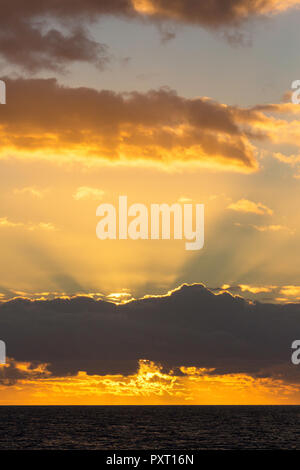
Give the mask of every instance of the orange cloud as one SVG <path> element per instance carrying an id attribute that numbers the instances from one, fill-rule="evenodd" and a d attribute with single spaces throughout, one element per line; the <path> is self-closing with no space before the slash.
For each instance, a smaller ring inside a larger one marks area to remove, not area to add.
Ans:
<path id="1" fill-rule="evenodd" d="M 254 1 L 248 0 L 240 0 L 232 1 L 216 0 L 213 2 L 195 2 L 191 5 L 183 0 L 179 0 L 175 2 L 171 0 L 131 0 L 136 11 L 140 12 L 141 14 L 190 23 L 211 27 L 218 27 L 226 25 L 236 25 L 241 22 L 254 16 L 258 16 L 283 12 L 291 8 L 300 6 L 300 0 L 258 0 Z"/>
<path id="2" fill-rule="evenodd" d="M 290 285 L 286 286 L 283 286 L 280 291 L 280 295 L 281 294 L 286 297 L 290 297 L 298 301 L 300 298 L 300 286 Z"/>
<path id="3" fill-rule="evenodd" d="M 55 79 L 7 79 L 7 87 L 10 99 L 0 118 L 1 153 L 3 157 L 13 152 L 32 158 L 33 154 L 42 158 L 54 156 L 61 159 L 65 157 L 80 158 L 85 161 L 98 159 L 114 163 L 171 164 L 192 164 L 224 169 L 233 169 L 245 172 L 257 170 L 256 150 L 248 137 L 254 137 L 248 128 L 254 122 L 267 120 L 262 114 L 255 111 L 240 109 L 215 102 L 206 98 L 189 99 L 178 96 L 174 91 L 167 89 L 154 90 L 144 94 L 136 92 L 122 94 L 109 91 L 101 91 L 85 88 L 71 88 L 60 86 Z"/>
<path id="4" fill-rule="evenodd" d="M 23 228 L 30 231 L 36 230 L 38 229 L 50 231 L 56 230 L 55 226 L 52 223 L 48 222 L 31 223 L 31 222 L 27 223 L 21 222 L 15 222 L 11 220 L 6 217 L 2 217 L 1 219 L 0 217 L 0 228 Z"/>
<path id="5" fill-rule="evenodd" d="M 124 93 L 86 88 L 61 87 L 55 79 L 7 79 L 7 87 L 10 98 L 0 117 L 0 158 L 13 154 L 28 159 L 37 158 L 63 160 L 79 160 L 88 165 L 102 164 L 123 165 L 157 165 L 167 169 L 185 166 L 197 166 L 248 173 L 258 170 L 257 157 L 261 143 L 297 145 L 300 133 L 300 120 L 289 121 L 278 117 L 283 113 L 296 113 L 297 106 L 288 104 L 256 106 L 252 108 L 241 108 L 216 102 L 206 97 L 192 99 L 181 97 L 174 91 L 164 88 L 143 93 L 134 92 Z M 256 208 L 251 201 L 240 200 L 240 208 L 249 211 L 271 213 L 269 208 L 258 203 Z M 275 158 L 295 166 L 299 159 L 296 154 L 288 157 L 274 151 Z"/>
<path id="6" fill-rule="evenodd" d="M 263 225 L 249 224 L 242 224 L 238 222 L 237 222 L 233 224 L 238 227 L 242 227 L 247 226 L 259 232 L 286 232 L 287 234 L 294 235 L 296 231 L 284 225 L 278 224 Z"/>
<path id="7" fill-rule="evenodd" d="M 253 213 L 260 215 L 265 215 L 263 214 L 271 215 L 273 214 L 273 210 L 272 210 L 260 202 L 258 203 L 245 199 L 241 199 L 235 203 L 231 203 L 227 208 L 238 212 Z"/>
<path id="8" fill-rule="evenodd" d="M 248 292 L 256 294 L 259 293 L 266 293 L 271 292 L 274 287 L 275 286 L 258 286 L 244 285 L 239 285 L 239 286 L 242 292 L 248 291 Z"/>
<path id="9" fill-rule="evenodd" d="M 252 225 L 253 228 L 258 231 L 263 232 L 272 231 L 270 232 L 286 231 L 292 234 L 294 233 L 294 231 L 287 227 L 279 224 L 275 225 L 263 225 L 265 226 Z"/>
<path id="10" fill-rule="evenodd" d="M 162 366 L 148 360 L 140 360 L 137 372 L 131 375 L 90 375 L 83 371 L 79 372 L 74 376 L 56 377 L 50 374 L 45 364 L 34 366 L 29 363 L 19 363 L 12 360 L 6 365 L 0 366 L 0 376 L 1 404 L 126 404 L 284 404 L 300 402 L 299 385 L 272 378 L 256 378 L 246 374 L 215 374 L 214 369 L 190 367 L 180 367 L 181 375 L 176 375 L 174 371 L 163 371 Z"/>

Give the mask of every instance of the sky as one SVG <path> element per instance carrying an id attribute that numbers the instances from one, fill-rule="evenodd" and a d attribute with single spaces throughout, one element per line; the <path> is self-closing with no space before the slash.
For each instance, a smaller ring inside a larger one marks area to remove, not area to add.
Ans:
<path id="1" fill-rule="evenodd" d="M 209 2 L 157 0 L 86 0 L 45 2 L 12 0 L 1 11 L 0 59 L 1 78 L 6 84 L 6 105 L 0 105 L 0 247 L 0 338 L 6 342 L 8 363 L 0 367 L 0 404 L 235 404 L 300 403 L 299 375 L 291 360 L 291 344 L 297 337 L 297 317 L 300 313 L 299 253 L 300 107 L 291 100 L 291 83 L 299 77 L 297 40 L 299 35 L 300 0 L 213 0 Z M 205 244 L 200 251 L 185 251 L 183 240 L 99 240 L 96 236 L 96 208 L 103 203 L 118 204 L 119 195 L 127 195 L 129 204 L 180 203 L 205 204 Z M 172 299 L 181 299 L 174 312 Z"/>

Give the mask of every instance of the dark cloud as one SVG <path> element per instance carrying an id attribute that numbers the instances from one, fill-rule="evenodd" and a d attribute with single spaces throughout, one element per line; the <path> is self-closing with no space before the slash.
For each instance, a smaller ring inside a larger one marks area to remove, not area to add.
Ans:
<path id="1" fill-rule="evenodd" d="M 147 298 L 120 305 L 83 297 L 45 301 L 32 301 L 21 299 L 3 302 L 0 307 L 0 324 L 1 338 L 6 342 L 8 355 L 18 361 L 29 361 L 50 363 L 49 370 L 58 375 L 74 374 L 80 369 L 92 374 L 115 373 L 127 373 L 135 371 L 137 360 L 143 358 L 159 362 L 169 367 L 187 366 L 216 367 L 216 373 L 244 372 L 259 376 L 285 374 L 299 379 L 298 368 L 291 364 L 291 343 L 299 337 L 300 304 L 283 305 L 251 303 L 227 293 L 216 295 L 201 285 L 185 285 L 168 296 Z"/>
<path id="2" fill-rule="evenodd" d="M 54 1 L 49 3 L 32 0 L 25 3 L 19 0 L 14 0 L 1 5 L 0 32 L 0 55 L 8 62 L 22 67 L 31 72 L 35 72 L 41 69 L 62 69 L 65 65 L 74 61 L 90 62 L 101 68 L 110 60 L 107 45 L 98 43 L 91 38 L 86 28 L 87 24 L 93 22 L 93 13 L 104 13 L 106 9 L 96 9 L 92 6 L 97 2 L 84 2 Z"/>
<path id="3" fill-rule="evenodd" d="M 89 35 L 86 28 L 104 15 L 108 15 L 152 21 L 160 27 L 163 22 L 173 22 L 199 25 L 206 28 L 217 29 L 231 27 L 235 28 L 250 18 L 264 16 L 269 13 L 282 11 L 292 7 L 284 1 L 266 0 L 211 0 L 207 1 L 191 0 L 54 0 L 48 2 L 37 0 L 12 0 L 1 4 L 0 33 L 0 53 L 5 60 L 13 64 L 21 66 L 30 71 L 46 68 L 54 69 L 72 61 L 81 61 L 90 62 L 102 66 L 107 62 L 108 58 L 106 46 L 102 44 L 97 44 Z M 171 34 L 167 34 L 164 38 L 169 39 Z M 232 36 L 236 41 L 240 36 Z"/>
<path id="4" fill-rule="evenodd" d="M 116 160 L 120 158 L 143 160 L 174 161 L 206 161 L 223 165 L 231 165 L 246 170 L 256 169 L 257 165 L 253 149 L 247 137 L 253 137 L 253 132 L 250 127 L 255 120 L 259 121 L 264 118 L 256 112 L 223 105 L 206 98 L 188 99 L 179 96 L 173 91 L 167 88 L 141 93 L 117 93 L 106 90 L 99 91 L 88 88 L 71 88 L 60 86 L 55 79 L 7 79 L 7 104 L 0 117 L 0 122 L 2 129 L 2 149 L 13 147 L 22 150 L 46 150 L 71 152 L 78 150 L 88 155 Z"/>
<path id="5" fill-rule="evenodd" d="M 90 38 L 85 30 L 81 28 L 75 28 L 67 34 L 65 34 L 55 29 L 51 29 L 44 33 L 35 27 L 20 22 L 14 26 L 13 30 L 9 26 L 9 31 L 5 32 L 5 27 L 0 30 L 0 53 L 6 61 L 23 67 L 32 73 L 42 69 L 56 70 L 63 71 L 66 64 L 74 61 L 89 62 L 94 63 L 97 67 L 102 68 L 109 62 L 110 58 L 107 45 L 96 42 Z"/>
<path id="6" fill-rule="evenodd" d="M 0 384 L 8 386 L 16 384 L 20 380 L 46 378 L 49 374 L 46 365 L 41 366 L 40 364 L 32 362 L 33 363 L 18 363 L 13 359 L 8 359 L 6 366 L 0 368 Z"/>

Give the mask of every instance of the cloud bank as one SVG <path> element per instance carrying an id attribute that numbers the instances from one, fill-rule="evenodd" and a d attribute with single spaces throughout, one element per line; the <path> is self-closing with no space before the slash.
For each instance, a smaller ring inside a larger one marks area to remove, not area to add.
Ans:
<path id="1" fill-rule="evenodd" d="M 53 0 L 49 2 L 12 0 L 1 5 L 0 33 L 0 55 L 7 62 L 21 67 L 31 72 L 35 72 L 42 69 L 60 69 L 65 65 L 76 61 L 93 63 L 101 68 L 106 65 L 110 58 L 107 46 L 102 43 L 98 43 L 90 37 L 88 27 L 106 15 L 138 20 L 154 22 L 160 26 L 164 22 L 172 22 L 197 25 L 214 30 L 231 27 L 235 28 L 250 19 L 279 13 L 300 5 L 300 0 L 211 0 L 207 1 L 189 0 L 114 0 Z"/>
<path id="2" fill-rule="evenodd" d="M 286 305 L 253 303 L 227 293 L 216 295 L 200 284 L 182 286 L 165 296 L 154 296 L 118 305 L 105 301 L 82 297 L 41 301 L 30 301 L 22 298 L 0 303 L 0 325 L 1 337 L 7 344 L 7 355 L 17 361 L 38 364 L 49 364 L 48 368 L 55 376 L 73 374 L 83 370 L 90 374 L 126 374 L 135 372 L 137 362 L 143 358 L 174 368 L 180 375 L 180 367 L 214 368 L 215 374 L 245 373 L 258 377 L 284 377 L 299 381 L 299 371 L 291 362 L 291 343 L 298 337 L 300 308 L 299 304 Z"/>
<path id="3" fill-rule="evenodd" d="M 188 99 L 167 88 L 152 90 L 146 93 L 133 92 L 129 93 L 118 93 L 107 90 L 98 91 L 90 88 L 72 88 L 59 85 L 55 79 L 20 79 L 7 79 L 8 103 L 0 115 L 1 154 L 5 155 L 17 151 L 23 154 L 46 156 L 48 154 L 100 158 L 115 162 L 149 162 L 164 163 L 177 162 L 235 169 L 240 171 L 249 172 L 257 169 L 256 150 L 250 140 L 257 138 L 261 140 L 266 133 L 263 129 L 256 129 L 260 124 L 266 128 L 269 119 L 260 111 L 225 105 L 206 98 Z"/>

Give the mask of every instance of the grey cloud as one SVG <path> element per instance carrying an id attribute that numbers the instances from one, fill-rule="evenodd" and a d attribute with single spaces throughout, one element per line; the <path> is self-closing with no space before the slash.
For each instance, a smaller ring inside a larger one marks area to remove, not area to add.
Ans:
<path id="1" fill-rule="evenodd" d="M 19 65 L 32 72 L 41 69 L 53 69 L 74 61 L 92 62 L 103 67 L 109 59 L 106 46 L 96 42 L 88 35 L 88 27 L 104 15 L 108 15 L 153 22 L 161 28 L 161 24 L 168 23 L 192 24 L 215 30 L 230 28 L 234 29 L 251 18 L 262 17 L 271 12 L 289 8 L 289 6 L 274 4 L 273 0 L 211 0 L 207 1 L 189 0 L 147 0 L 148 10 L 141 9 L 141 2 L 136 0 L 53 0 L 49 2 L 34 0 L 12 0 L 1 4 L 0 33 L 0 53 L 5 60 L 15 65 Z M 231 34 L 235 42 L 240 42 L 244 37 L 239 34 Z M 164 39 L 170 39 L 174 33 L 167 33 Z"/>
<path id="2" fill-rule="evenodd" d="M 18 361 L 30 361 L 50 363 L 49 370 L 58 375 L 74 374 L 80 369 L 92 374 L 133 372 L 136 368 L 137 360 L 143 358 L 160 362 L 167 367 L 193 366 L 204 367 L 216 367 L 216 373 L 244 372 L 259 376 L 280 373 L 299 378 L 298 369 L 290 363 L 292 341 L 299 337 L 300 304 L 283 305 L 251 303 L 227 293 L 216 295 L 203 286 L 199 285 L 185 285 L 168 296 L 147 298 L 120 305 L 83 297 L 45 301 L 32 301 L 21 299 L 4 302 L 0 305 L 0 334 L 7 346 L 7 355 Z"/>

